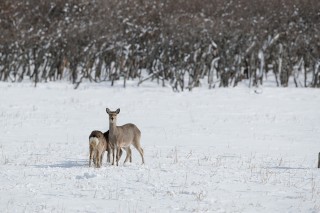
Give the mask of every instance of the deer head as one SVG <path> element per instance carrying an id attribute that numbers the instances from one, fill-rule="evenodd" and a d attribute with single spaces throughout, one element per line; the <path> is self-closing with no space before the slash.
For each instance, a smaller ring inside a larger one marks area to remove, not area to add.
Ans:
<path id="1" fill-rule="evenodd" d="M 120 109 L 119 108 L 115 111 L 112 111 L 108 108 L 106 108 L 106 111 L 109 116 L 109 121 L 110 123 L 114 123 L 115 124 L 117 119 L 117 115 L 120 113 Z"/>

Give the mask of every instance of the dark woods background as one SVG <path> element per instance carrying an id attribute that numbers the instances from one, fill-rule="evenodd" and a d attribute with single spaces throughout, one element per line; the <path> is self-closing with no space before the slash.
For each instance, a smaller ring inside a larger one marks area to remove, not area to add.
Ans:
<path id="1" fill-rule="evenodd" d="M 67 79 L 77 87 L 85 79 L 95 82 L 108 81 L 113 85 L 115 80 L 122 80 L 125 87 L 127 79 L 136 79 L 140 84 L 147 80 L 155 80 L 164 85 L 170 84 L 174 90 L 179 91 L 199 86 L 201 78 L 208 82 L 209 88 L 235 86 L 244 79 L 249 86 L 261 85 L 266 78 L 271 76 L 275 85 L 287 87 L 290 82 L 297 87 L 320 87 L 320 0 L 314 0 L 125 0 L 121 1 L 109 0 L 57 0 L 53 1 L 39 0 L 1 0 L 0 7 L 0 81 L 19 82 L 26 78 L 35 83 Z M 143 79 L 141 72 L 147 73 Z"/>

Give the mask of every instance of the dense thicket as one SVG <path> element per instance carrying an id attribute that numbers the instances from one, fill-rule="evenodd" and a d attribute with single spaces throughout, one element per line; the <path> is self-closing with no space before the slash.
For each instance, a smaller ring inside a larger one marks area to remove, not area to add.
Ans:
<path id="1" fill-rule="evenodd" d="M 112 84 L 117 80 L 124 81 L 124 87 L 129 78 L 139 79 L 139 84 L 150 79 L 157 80 L 162 84 L 169 84 L 176 90 L 191 89 L 200 85 L 200 79 L 207 80 L 210 88 L 221 86 L 235 86 L 244 79 L 252 86 L 262 84 L 268 73 L 273 73 L 276 86 L 288 86 L 290 77 L 297 87 L 320 87 L 320 0 L 154 0 L 126 0 L 122 1 L 106 0 L 57 0 L 53 1 L 39 0 L 1 0 L 0 8 L 0 81 L 20 81 L 29 77 L 34 83 L 52 81 L 59 79 L 69 79 L 77 87 L 83 79 L 98 82 L 107 80 Z M 146 71 L 149 75 L 143 79 L 141 71 Z"/>

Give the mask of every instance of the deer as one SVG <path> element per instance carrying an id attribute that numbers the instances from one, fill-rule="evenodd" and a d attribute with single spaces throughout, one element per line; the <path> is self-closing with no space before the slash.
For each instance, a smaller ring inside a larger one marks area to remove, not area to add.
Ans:
<path id="1" fill-rule="evenodd" d="M 142 159 L 142 164 L 144 164 L 144 152 L 142 148 L 141 147 L 140 141 L 141 137 L 141 132 L 135 124 L 129 123 L 121 126 L 117 126 L 117 116 L 120 112 L 120 111 L 119 107 L 116 111 L 112 111 L 108 108 L 106 108 L 106 111 L 109 116 L 109 141 L 110 143 L 113 147 L 113 160 L 112 165 L 114 165 L 115 157 L 115 152 L 116 154 L 116 164 L 118 167 L 118 163 L 120 158 L 120 153 L 122 148 L 128 153 L 124 162 L 125 164 L 130 158 L 130 163 L 132 159 L 130 145 L 132 144 L 137 150 L 140 154 Z"/>
<path id="2" fill-rule="evenodd" d="M 97 168 L 101 167 L 104 153 L 107 151 L 107 162 L 111 163 L 110 162 L 110 158 L 111 154 L 113 151 L 113 147 L 110 143 L 108 137 L 109 139 L 109 130 L 106 132 L 102 133 L 101 131 L 96 130 L 92 131 L 89 137 L 89 153 L 90 151 L 89 160 L 89 167 L 91 167 L 92 160 L 94 164 Z M 120 159 L 122 154 L 122 150 L 120 150 Z M 130 163 L 132 159 L 130 157 Z"/>
<path id="3" fill-rule="evenodd" d="M 107 144 L 106 150 L 107 152 L 107 162 L 110 163 L 111 161 L 110 162 L 111 153 L 113 153 L 114 149 L 114 148 L 113 144 L 110 143 L 109 138 L 109 129 L 108 131 L 103 133 L 104 136 L 106 140 Z M 122 148 L 120 151 L 120 157 L 118 158 L 121 158 L 122 152 Z M 130 155 L 130 162 L 132 162 L 132 159 Z"/>
<path id="4" fill-rule="evenodd" d="M 103 156 L 105 152 L 107 149 L 107 143 L 106 139 L 104 135 L 101 131 L 95 130 L 91 132 L 91 133 L 89 136 L 89 167 L 91 167 L 92 160 L 95 166 L 95 167 L 100 168 L 102 164 Z"/>

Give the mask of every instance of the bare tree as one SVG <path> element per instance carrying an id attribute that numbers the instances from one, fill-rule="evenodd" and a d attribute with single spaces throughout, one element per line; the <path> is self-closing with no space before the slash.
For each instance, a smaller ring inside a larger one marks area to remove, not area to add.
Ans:
<path id="1" fill-rule="evenodd" d="M 133 0 L 123 1 L 101 0 L 90 1 L 84 0 L 75 1 L 71 0 L 40 1 L 32 0 L 21 1 L 15 0 L 3 0 L 0 6 L 0 81 L 20 82 L 28 76 L 34 83 L 68 79 L 78 87 L 83 80 L 98 82 L 109 81 L 113 85 L 115 81 L 122 80 L 125 87 L 128 79 L 139 79 L 139 84 L 148 80 L 155 80 L 161 85 L 171 85 L 174 91 L 191 90 L 207 81 L 209 88 L 236 86 L 242 81 L 247 81 L 249 86 L 261 85 L 266 78 L 274 78 L 276 86 L 287 86 L 293 82 L 296 87 L 319 87 L 320 33 L 320 21 L 319 16 L 320 0 L 204 0 L 200 1 L 188 0 Z M 146 70 L 148 74 L 147 78 L 142 78 L 141 70 Z"/>

